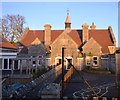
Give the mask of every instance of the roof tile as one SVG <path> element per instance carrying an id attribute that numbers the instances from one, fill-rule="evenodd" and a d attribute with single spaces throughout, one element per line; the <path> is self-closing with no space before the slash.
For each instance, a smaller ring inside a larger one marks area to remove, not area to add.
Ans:
<path id="1" fill-rule="evenodd" d="M 105 30 L 98 30 L 94 29 L 96 30 L 89 30 L 89 39 L 92 37 L 100 44 L 102 48 L 102 52 L 105 53 L 109 53 L 108 45 L 109 46 L 113 46 L 113 44 L 111 40 L 109 31 L 107 29 Z M 29 30 L 26 36 L 26 37 L 20 42 L 26 46 L 28 46 L 37 38 L 42 42 L 44 42 L 44 30 Z M 67 34 L 69 34 L 69 35 L 78 45 L 79 47 L 82 43 L 82 30 L 71 30 L 71 32 Z M 65 30 L 51 30 L 51 42 L 52 42 Z"/>
<path id="2" fill-rule="evenodd" d="M 113 44 L 110 38 L 110 34 L 107 29 L 105 30 L 89 30 L 89 40 L 92 36 L 102 47 L 102 52 L 105 53 L 109 53 L 108 45 L 109 46 L 113 46 Z"/>
<path id="3" fill-rule="evenodd" d="M 8 41 L 2 34 L 2 41 L 0 41 L 0 47 L 3 48 L 16 49 L 17 49 L 14 45 L 9 42 Z"/>

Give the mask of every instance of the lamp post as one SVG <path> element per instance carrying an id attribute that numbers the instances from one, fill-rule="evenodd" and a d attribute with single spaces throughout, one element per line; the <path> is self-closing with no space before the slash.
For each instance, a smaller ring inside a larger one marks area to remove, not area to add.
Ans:
<path id="1" fill-rule="evenodd" d="M 64 88 L 64 49 L 66 48 L 62 48 L 62 89 L 61 96 L 61 100 L 63 98 Z"/>

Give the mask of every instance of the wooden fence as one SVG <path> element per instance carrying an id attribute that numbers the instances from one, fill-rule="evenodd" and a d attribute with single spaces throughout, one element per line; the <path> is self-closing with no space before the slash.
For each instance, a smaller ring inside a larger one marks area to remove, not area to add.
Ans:
<path id="1" fill-rule="evenodd" d="M 71 67 L 67 72 L 64 77 L 64 90 L 66 88 L 67 84 L 73 73 L 73 67 Z"/>
<path id="2" fill-rule="evenodd" d="M 64 82 L 67 82 L 69 80 L 73 73 L 73 67 L 71 67 L 67 72 L 64 77 Z"/>

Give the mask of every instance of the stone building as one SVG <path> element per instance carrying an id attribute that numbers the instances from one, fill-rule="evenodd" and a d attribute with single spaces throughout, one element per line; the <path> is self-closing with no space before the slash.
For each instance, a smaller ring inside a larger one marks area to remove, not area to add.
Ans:
<path id="1" fill-rule="evenodd" d="M 108 54 L 112 54 L 115 52 L 116 44 L 116 40 L 111 26 L 108 27 L 108 29 L 96 29 L 96 27 L 94 23 L 93 22 L 89 29 L 89 25 L 86 23 L 82 25 L 82 29 L 72 29 L 72 25 L 70 20 L 70 16 L 68 12 L 65 22 L 65 29 L 61 30 L 52 30 L 52 26 L 49 24 L 44 25 L 44 30 L 31 30 L 27 27 L 21 38 L 19 42 L 25 47 L 29 47 L 34 40 L 39 39 L 41 44 L 42 43 L 45 47 L 46 53 L 47 58 L 48 57 L 47 61 L 49 65 L 52 65 L 61 64 L 62 54 L 62 49 L 64 46 L 65 50 L 65 58 L 67 58 L 74 66 L 78 66 L 82 63 L 85 57 L 86 64 L 92 64 L 92 66 L 100 66 L 100 59 L 101 55 Z M 69 62 L 65 59 L 64 62 L 67 70 Z"/>

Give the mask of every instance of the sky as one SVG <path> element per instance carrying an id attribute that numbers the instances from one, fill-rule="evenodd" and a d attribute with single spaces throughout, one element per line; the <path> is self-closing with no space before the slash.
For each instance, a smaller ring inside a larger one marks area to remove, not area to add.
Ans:
<path id="1" fill-rule="evenodd" d="M 118 2 L 2 2 L 2 16 L 9 14 L 19 14 L 25 17 L 26 22 L 25 27 L 28 26 L 31 30 L 35 29 L 37 30 L 44 29 L 44 25 L 47 24 L 51 24 L 53 30 L 54 29 L 64 29 L 65 26 L 64 25 L 67 13 L 67 9 L 69 9 L 70 17 L 72 25 L 72 29 L 82 29 L 82 24 L 87 23 L 90 27 L 93 21 L 94 22 L 96 26 L 96 29 L 108 29 L 108 26 L 112 26 L 113 31 L 117 40 L 117 45 L 118 43 Z M 120 42 L 119 43 L 120 45 Z"/>

